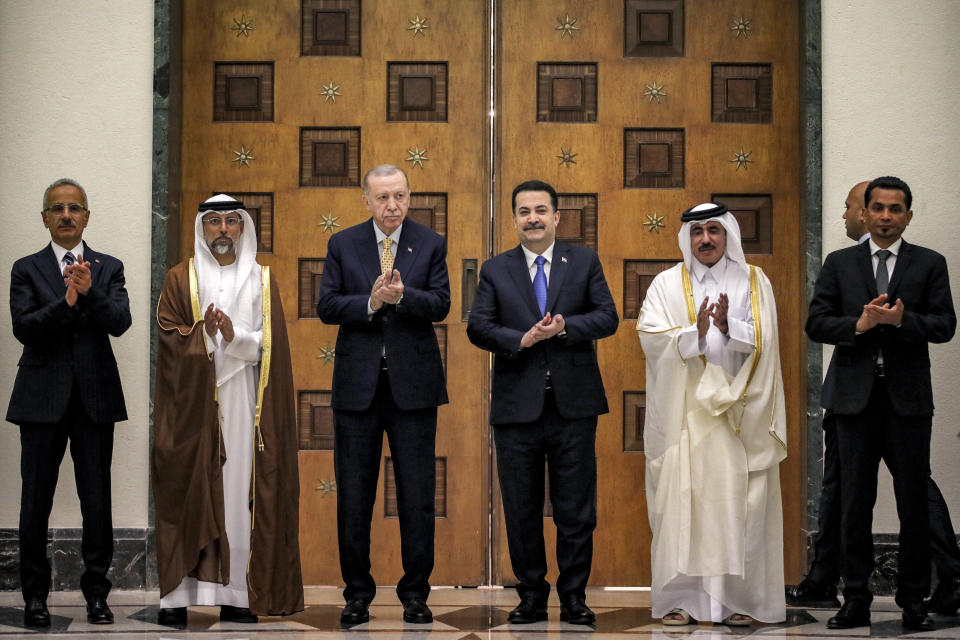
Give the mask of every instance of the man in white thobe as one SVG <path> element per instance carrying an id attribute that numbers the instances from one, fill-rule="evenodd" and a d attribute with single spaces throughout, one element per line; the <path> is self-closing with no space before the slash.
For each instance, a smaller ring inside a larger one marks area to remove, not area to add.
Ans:
<path id="1" fill-rule="evenodd" d="M 786 426 L 779 355 L 776 311 L 771 284 L 760 268 L 746 264 L 736 220 L 723 205 L 706 203 L 685 211 L 678 238 L 684 261 L 657 276 L 648 289 L 637 324 L 646 360 L 647 400 L 644 435 L 647 501 L 652 532 L 652 615 L 668 624 L 687 624 L 700 620 L 742 626 L 756 620 L 775 623 L 785 619 L 779 462 L 786 457 Z"/>

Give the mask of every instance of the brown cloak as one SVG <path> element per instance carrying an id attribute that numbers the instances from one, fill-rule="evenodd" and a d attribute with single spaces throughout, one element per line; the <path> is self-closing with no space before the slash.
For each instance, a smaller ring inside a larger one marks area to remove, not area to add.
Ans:
<path id="1" fill-rule="evenodd" d="M 217 399 L 215 365 L 204 344 L 202 318 L 192 258 L 173 267 L 167 275 L 157 307 L 159 329 L 153 422 L 154 434 L 151 468 L 156 520 L 157 558 L 161 596 L 171 593 L 185 576 L 222 584 L 229 583 L 229 549 L 224 520 L 222 468 L 226 458 L 221 439 Z M 252 511 L 251 551 L 248 562 L 247 583 L 250 611 L 257 615 L 284 615 L 303 610 L 304 603 L 298 539 L 299 509 L 298 440 L 289 346 L 280 295 L 267 267 L 263 267 L 264 334 L 254 439 L 254 457 L 250 507 Z"/>

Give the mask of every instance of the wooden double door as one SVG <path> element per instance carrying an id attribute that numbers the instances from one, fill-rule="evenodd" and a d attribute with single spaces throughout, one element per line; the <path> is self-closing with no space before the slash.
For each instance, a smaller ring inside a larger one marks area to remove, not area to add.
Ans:
<path id="1" fill-rule="evenodd" d="M 450 403 L 438 410 L 435 585 L 512 584 L 487 416 L 491 359 L 467 341 L 465 327 L 482 260 L 517 244 L 510 206 L 511 189 L 525 179 L 543 179 L 561 193 L 559 237 L 598 250 L 622 320 L 619 332 L 596 344 L 611 411 L 600 418 L 597 436 L 599 525 L 595 537 L 593 585 L 648 585 L 650 577 L 642 434 L 645 402 L 644 357 L 634 330 L 638 310 L 652 276 L 681 259 L 676 240 L 681 210 L 710 199 L 726 202 L 740 219 L 748 259 L 769 273 L 777 295 L 789 425 L 789 457 L 781 467 L 785 513 L 785 558 L 788 578 L 797 578 L 803 567 L 806 467 L 804 456 L 804 293 L 800 94 L 801 2 L 746 0 L 735 4 L 694 0 L 220 0 L 182 0 L 182 106 L 179 190 L 181 258 L 190 255 L 196 203 L 218 191 L 240 196 L 256 219 L 260 262 L 271 266 L 280 286 L 291 343 L 300 437 L 301 551 L 306 584 L 339 584 L 330 390 L 336 329 L 317 320 L 315 306 L 329 235 L 369 218 L 361 203 L 361 175 L 374 164 L 393 163 L 408 172 L 413 193 L 409 215 L 447 237 L 452 306 L 448 318 L 435 326 L 444 359 Z M 372 531 L 373 573 L 379 585 L 394 585 L 402 572 L 391 460 L 386 444 Z M 547 502 L 543 519 L 550 549 L 555 538 Z"/>

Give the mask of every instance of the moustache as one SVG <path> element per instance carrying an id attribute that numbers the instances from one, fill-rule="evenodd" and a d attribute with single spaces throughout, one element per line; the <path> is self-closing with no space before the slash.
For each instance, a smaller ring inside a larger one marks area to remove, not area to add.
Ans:
<path id="1" fill-rule="evenodd" d="M 715 245 L 708 243 L 704 243 L 706 244 L 702 244 L 698 247 L 698 251 L 705 251 L 712 250 L 716 248 Z"/>
<path id="2" fill-rule="evenodd" d="M 58 224 L 58 228 L 75 228 L 76 224 L 72 221 L 63 221 Z"/>
<path id="3" fill-rule="evenodd" d="M 529 223 L 531 224 L 525 225 L 524 230 L 544 229 L 545 227 L 546 226 L 541 223 Z"/>

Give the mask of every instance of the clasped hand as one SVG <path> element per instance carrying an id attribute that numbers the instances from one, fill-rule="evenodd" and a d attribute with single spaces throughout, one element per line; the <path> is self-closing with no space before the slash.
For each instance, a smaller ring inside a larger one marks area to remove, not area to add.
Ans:
<path id="1" fill-rule="evenodd" d="M 864 332 L 880 324 L 887 324 L 896 326 L 901 324 L 904 311 L 904 307 L 902 299 L 898 298 L 892 308 L 889 303 L 887 294 L 881 294 L 863 307 L 863 311 L 857 322 L 856 329 L 859 332 Z"/>
<path id="2" fill-rule="evenodd" d="M 389 304 L 398 304 L 403 296 L 404 286 L 399 271 L 392 269 L 377 278 L 373 285 L 370 297 L 370 307 L 375 311 L 380 309 L 384 303 Z"/>
<path id="3" fill-rule="evenodd" d="M 234 339 L 235 335 L 231 320 L 229 316 L 218 309 L 211 303 L 206 310 L 204 316 L 204 327 L 208 335 L 215 337 L 218 331 L 222 333 L 225 340 L 229 343 Z"/>
<path id="4" fill-rule="evenodd" d="M 561 314 L 557 314 L 553 316 L 548 312 L 542 319 L 531 327 L 523 336 L 521 340 L 521 347 L 526 348 L 533 346 L 536 342 L 550 338 L 563 331 L 565 327 L 565 320 Z"/>
<path id="5" fill-rule="evenodd" d="M 64 270 L 64 282 L 67 287 L 65 298 L 69 306 L 74 306 L 78 299 L 78 295 L 86 295 L 89 291 L 92 285 L 92 281 L 89 262 L 79 262 L 66 266 Z"/>
<path id="6" fill-rule="evenodd" d="M 724 334 L 728 334 L 728 325 L 727 316 L 729 303 L 728 296 L 724 293 L 720 293 L 718 297 L 718 301 L 712 304 L 709 303 L 709 296 L 705 297 L 698 311 L 697 319 L 698 337 L 701 339 L 705 337 L 710 327 L 710 319 L 713 318 L 713 324 Z"/>

